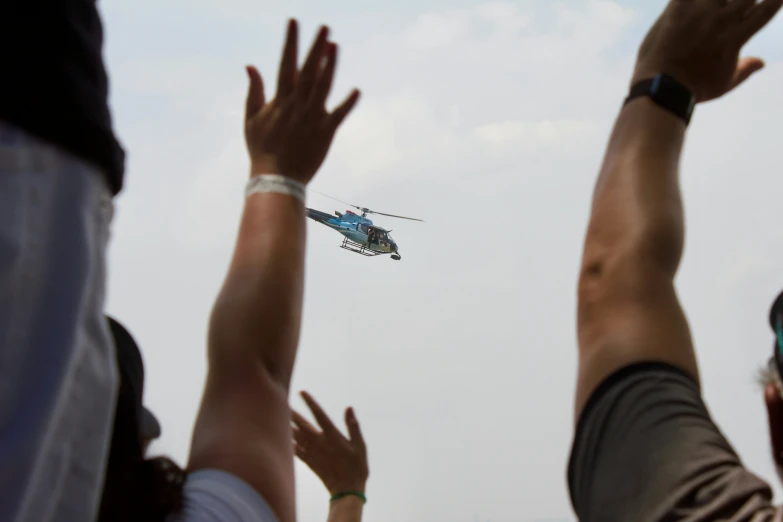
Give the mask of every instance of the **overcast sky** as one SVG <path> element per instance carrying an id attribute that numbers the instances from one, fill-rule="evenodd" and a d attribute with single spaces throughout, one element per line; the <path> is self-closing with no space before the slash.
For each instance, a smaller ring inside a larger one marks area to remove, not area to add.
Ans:
<path id="1" fill-rule="evenodd" d="M 147 368 L 146 401 L 163 423 L 163 436 L 156 448 L 184 463 L 205 373 L 205 332 L 209 310 L 227 268 L 242 204 L 248 164 L 241 134 L 247 63 L 258 65 L 272 94 L 286 19 L 295 15 L 302 24 L 300 49 L 308 48 L 319 23 L 327 23 L 341 48 L 333 104 L 357 86 L 364 97 L 337 136 L 335 145 L 312 188 L 378 211 L 423 218 L 426 224 L 382 218 L 375 222 L 392 230 L 404 260 L 361 257 L 338 248 L 342 236 L 311 221 L 308 228 L 307 280 L 303 334 L 292 391 L 308 390 L 339 420 L 345 406 L 354 405 L 370 447 L 367 522 L 549 522 L 573 520 L 564 477 L 571 438 L 575 361 L 575 285 L 591 192 L 610 127 L 625 94 L 637 45 L 666 2 L 593 0 L 484 2 L 471 0 L 374 1 L 260 0 L 102 0 L 115 127 L 128 152 L 126 188 L 119 198 L 111 248 L 109 311 L 127 325 L 142 346 Z M 773 480 L 761 393 L 754 381 L 755 369 L 769 357 L 772 340 L 766 317 L 770 303 L 783 286 L 783 228 L 780 224 L 783 28 L 779 19 L 747 48 L 767 59 L 768 68 L 727 99 L 698 108 L 688 136 L 682 179 L 687 218 L 687 246 L 677 285 L 691 323 L 703 373 L 705 395 L 714 417 L 751 469 Z M 305 466 L 297 466 L 300 520 L 325 520 L 329 496 Z M 346 206 L 312 193 L 308 205 L 330 213 Z"/>

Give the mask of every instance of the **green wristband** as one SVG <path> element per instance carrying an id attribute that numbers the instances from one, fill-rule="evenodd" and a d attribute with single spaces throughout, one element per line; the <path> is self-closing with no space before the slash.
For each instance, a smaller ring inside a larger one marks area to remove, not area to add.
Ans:
<path id="1" fill-rule="evenodd" d="M 346 491 L 348 492 L 339 493 L 332 496 L 330 500 L 332 502 L 348 496 L 354 496 L 360 498 L 366 504 L 367 500 L 366 496 L 362 492 L 356 491 Z"/>

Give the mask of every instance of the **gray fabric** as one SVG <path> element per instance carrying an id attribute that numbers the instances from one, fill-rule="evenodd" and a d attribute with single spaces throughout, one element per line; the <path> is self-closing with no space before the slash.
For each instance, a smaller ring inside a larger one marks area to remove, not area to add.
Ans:
<path id="1" fill-rule="evenodd" d="M 771 489 L 765 482 L 745 469 L 733 449 L 711 419 L 694 381 L 679 370 L 659 364 L 644 364 L 624 369 L 606 381 L 591 398 L 577 428 L 569 466 L 569 485 L 573 506 L 581 522 L 725 521 L 730 522 L 751 521 L 756 522 L 783 521 L 780 508 L 771 506 Z"/>
<path id="2" fill-rule="evenodd" d="M 262 496 L 243 480 L 229 473 L 214 469 L 197 470 L 189 474 L 184 487 L 184 508 L 182 514 L 169 517 L 166 522 L 278 522 L 277 517 Z"/>
<path id="3" fill-rule="evenodd" d="M 91 166 L 14 128 L 0 123 L 0 520 L 4 522 L 91 522 L 95 517 L 102 488 L 118 380 L 114 349 L 104 314 L 106 248 L 112 211 L 111 193 L 103 176 Z"/>

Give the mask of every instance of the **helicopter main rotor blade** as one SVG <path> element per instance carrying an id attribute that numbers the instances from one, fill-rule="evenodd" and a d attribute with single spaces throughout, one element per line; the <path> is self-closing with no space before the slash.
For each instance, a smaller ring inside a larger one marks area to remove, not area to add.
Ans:
<path id="1" fill-rule="evenodd" d="M 357 209 L 364 213 L 380 215 L 390 217 L 415 221 L 424 222 L 424 220 L 402 216 L 383 213 L 374 211 L 367 208 L 355 205 L 341 200 L 320 192 L 313 189 L 308 189 L 311 191 L 323 196 Z"/>
<path id="2" fill-rule="evenodd" d="M 367 210 L 368 213 L 370 213 L 384 216 L 415 221 L 423 222 L 425 221 L 417 218 L 406 217 L 402 216 L 383 213 L 370 210 Z"/>
<path id="3" fill-rule="evenodd" d="M 309 189 L 309 190 L 318 194 L 334 200 L 344 204 L 350 206 L 359 210 L 363 210 L 363 207 L 357 206 L 330 196 L 317 191 L 313 189 Z"/>

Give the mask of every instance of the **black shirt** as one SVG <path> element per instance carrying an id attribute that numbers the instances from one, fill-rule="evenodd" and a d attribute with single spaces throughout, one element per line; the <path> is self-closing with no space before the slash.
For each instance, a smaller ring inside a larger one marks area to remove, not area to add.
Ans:
<path id="1" fill-rule="evenodd" d="M 783 522 L 783 510 L 771 503 L 772 493 L 769 485 L 745 468 L 737 455 L 709 414 L 694 380 L 678 369 L 663 364 L 647 363 L 628 367 L 611 376 L 594 392 L 578 423 L 570 460 L 568 480 L 572 503 L 580 522 Z"/>
<path id="2" fill-rule="evenodd" d="M 0 120 L 20 128 L 81 158 L 104 171 L 114 195 L 122 188 L 124 165 L 124 152 L 114 136 L 107 99 L 108 83 L 102 57 L 103 31 L 95 0 L 3 0 L 0 9 L 0 41 L 3 45 L 0 54 Z"/>

